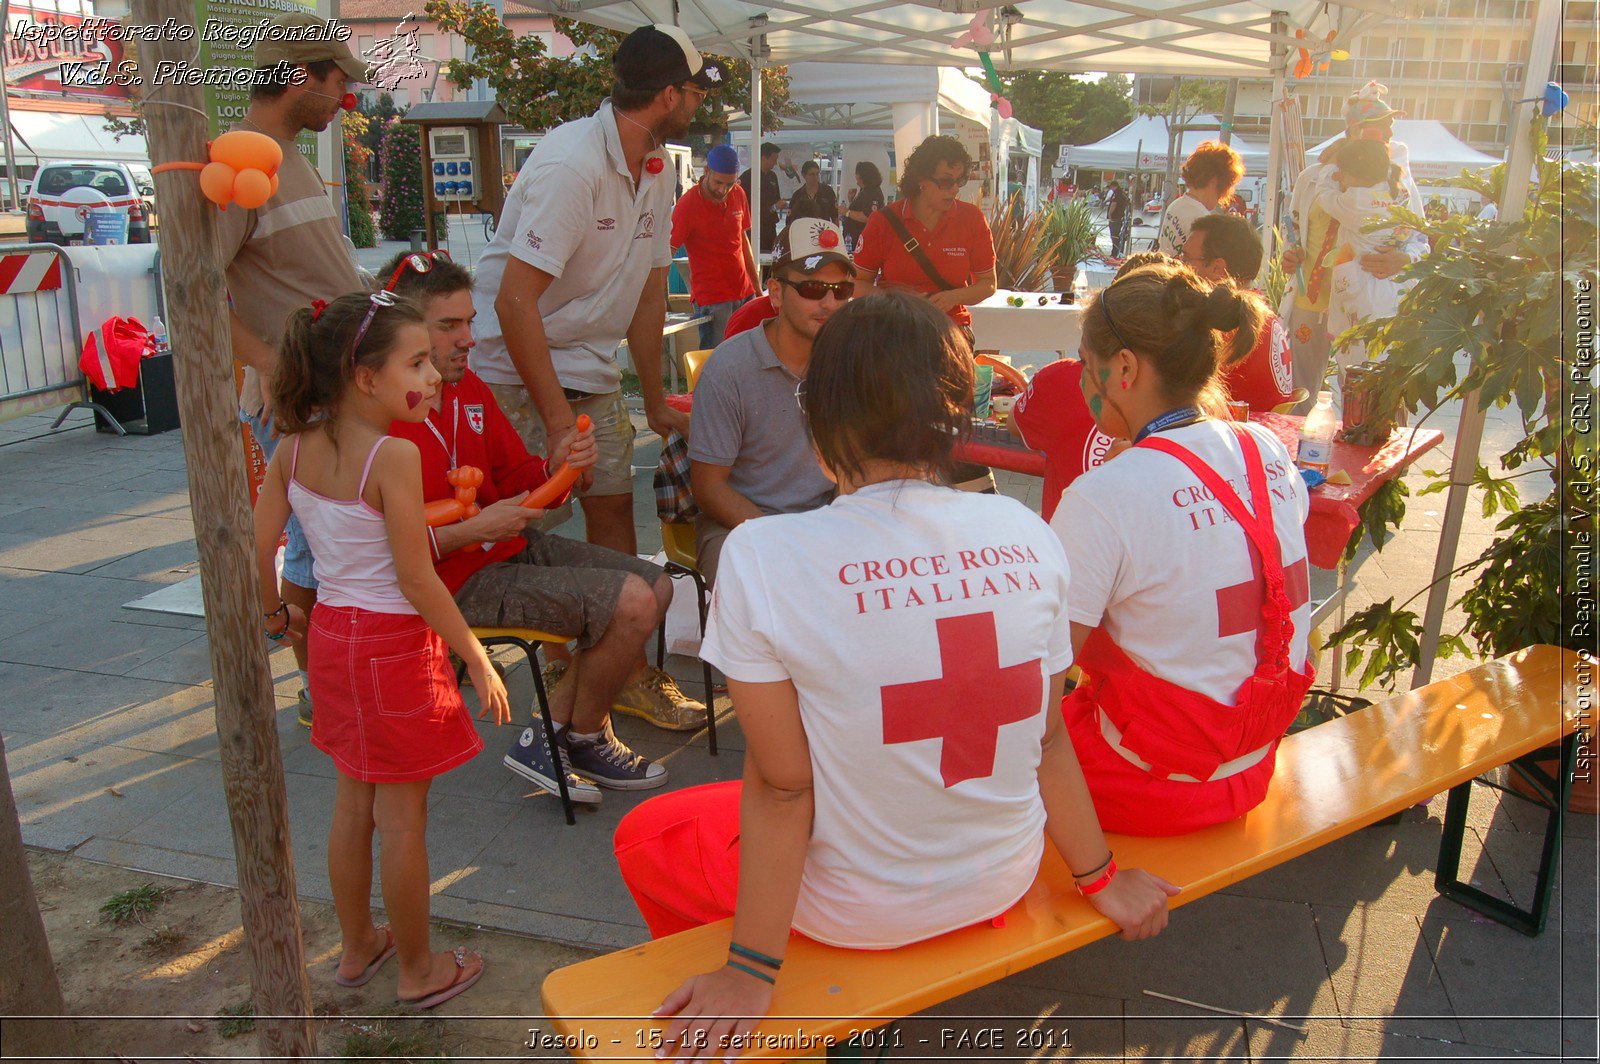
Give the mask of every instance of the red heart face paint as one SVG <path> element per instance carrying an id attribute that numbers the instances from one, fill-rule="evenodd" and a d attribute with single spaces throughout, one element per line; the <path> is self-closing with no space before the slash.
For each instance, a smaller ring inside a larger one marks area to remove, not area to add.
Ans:
<path id="1" fill-rule="evenodd" d="M 413 409 L 423 402 L 424 398 L 424 393 L 419 391 L 408 391 L 406 394 L 406 400 L 409 409 Z"/>

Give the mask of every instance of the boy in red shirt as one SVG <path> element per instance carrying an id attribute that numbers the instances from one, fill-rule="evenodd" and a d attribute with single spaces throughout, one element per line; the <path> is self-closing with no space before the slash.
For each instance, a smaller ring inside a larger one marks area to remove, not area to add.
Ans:
<path id="1" fill-rule="evenodd" d="M 559 747 L 559 771 L 539 727 L 526 728 L 503 760 L 509 769 L 556 794 L 556 771 L 565 772 L 572 801 L 598 804 L 599 786 L 630 791 L 665 785 L 666 769 L 636 754 L 616 738 L 609 721 L 612 709 L 640 716 L 670 731 L 704 726 L 705 706 L 685 696 L 666 673 L 645 663 L 644 647 L 671 603 L 671 581 L 660 567 L 615 550 L 525 528 L 545 512 L 520 506 L 524 494 L 548 480 L 550 469 L 571 457 L 578 466 L 595 460 L 592 432 L 565 438 L 547 460 L 530 455 L 485 383 L 467 368 L 473 310 L 471 274 L 446 258 L 401 253 L 383 270 L 392 291 L 418 300 L 427 320 L 433 363 L 443 379 L 432 411 L 422 423 L 394 422 L 389 433 L 412 440 L 421 453 L 424 501 L 453 498 L 449 470 L 470 465 L 484 472 L 475 500 L 482 512 L 463 521 L 429 530 L 436 570 L 470 625 L 533 628 L 575 637 L 578 650 L 557 681 L 546 684 Z"/>
<path id="2" fill-rule="evenodd" d="M 1182 261 L 1208 282 L 1231 280 L 1242 291 L 1249 289 L 1259 271 L 1264 251 L 1255 230 L 1242 218 L 1229 214 L 1209 214 L 1195 220 L 1182 250 Z M 1286 330 L 1277 316 L 1269 313 L 1259 341 L 1244 360 L 1223 367 L 1221 376 L 1232 399 L 1247 402 L 1252 412 L 1268 412 L 1293 398 L 1292 359 Z"/>

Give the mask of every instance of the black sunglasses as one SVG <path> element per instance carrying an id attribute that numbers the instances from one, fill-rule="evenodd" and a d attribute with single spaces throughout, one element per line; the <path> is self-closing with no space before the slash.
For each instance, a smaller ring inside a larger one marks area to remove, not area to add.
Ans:
<path id="1" fill-rule="evenodd" d="M 384 292 L 393 291 L 394 287 L 408 269 L 419 274 L 424 274 L 430 271 L 437 260 L 452 261 L 448 251 L 441 249 L 435 251 L 408 254 L 401 261 L 384 287 Z"/>
<path id="2" fill-rule="evenodd" d="M 958 178 L 947 176 L 938 178 L 930 177 L 926 179 L 942 191 L 947 191 L 953 188 L 964 188 L 969 180 L 969 175 L 964 175 Z"/>
<path id="3" fill-rule="evenodd" d="M 840 301 L 850 300 L 855 295 L 855 285 L 853 281 L 830 283 L 814 280 L 794 281 L 778 277 L 779 283 L 792 289 L 804 299 L 811 301 L 820 301 L 830 292 Z"/>

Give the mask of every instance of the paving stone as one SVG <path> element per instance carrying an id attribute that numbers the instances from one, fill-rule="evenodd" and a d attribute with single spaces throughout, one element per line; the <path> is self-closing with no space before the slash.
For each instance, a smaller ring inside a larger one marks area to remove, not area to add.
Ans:
<path id="1" fill-rule="evenodd" d="M 70 615 L 71 620 L 81 622 L 85 611 L 106 611 L 102 620 L 121 619 L 125 614 L 109 612 L 119 610 L 123 603 L 155 590 L 155 586 L 136 580 L 111 578 L 101 574 L 73 574 L 0 567 L 0 614 L 16 612 L 36 618 L 42 615 Z"/>
<path id="2" fill-rule="evenodd" d="M 190 630 L 158 628 L 112 620 L 102 624 L 93 624 L 87 617 L 78 622 L 84 625 L 75 637 L 67 637 L 65 633 L 73 627 L 70 621 L 59 621 L 10 638 L 0 648 L 0 661 L 123 677 L 181 647 L 204 637 L 199 633 Z"/>
<path id="3" fill-rule="evenodd" d="M 1342 1025 L 1335 1020 L 1313 1019 L 1299 1022 L 1310 1030 L 1305 1035 L 1248 1020 L 1251 1059 L 1256 1062 L 1291 1060 L 1299 1062 L 1342 1062 L 1393 1059 L 1421 1061 L 1456 1059 L 1479 1061 L 1526 1059 L 1543 1059 L 1497 1047 L 1490 1047 Z"/>
<path id="4" fill-rule="evenodd" d="M 1313 906 L 1337 1013 L 1349 1026 L 1461 1042 L 1464 1036 L 1416 916 L 1360 907 Z M 1307 1010 L 1319 1014 L 1332 1014 L 1335 1009 Z"/>
<path id="5" fill-rule="evenodd" d="M 1120 1059 L 1124 1051 L 1123 1002 L 1114 997 L 1063 992 L 1021 982 L 1012 978 L 966 993 L 900 1022 L 898 1034 L 880 1028 L 869 1036 L 868 1045 L 891 1046 L 890 1059 L 1004 1059 L 1039 1061 L 1104 1058 Z"/>
<path id="6" fill-rule="evenodd" d="M 1220 1015 L 1211 1015 L 1173 1003 L 1143 998 L 1125 1002 L 1125 1059 L 1146 1059 L 1159 1061 L 1249 1059 L 1250 1045 L 1244 1021 Z"/>
<path id="7" fill-rule="evenodd" d="M 94 570 L 96 575 L 142 580 L 157 584 L 172 583 L 192 575 L 196 570 L 198 552 L 190 532 L 190 538 L 137 551 L 112 560 L 105 565 Z"/>
<path id="8" fill-rule="evenodd" d="M 45 823 L 54 840 L 75 832 L 81 842 L 96 836 L 117 836 L 163 810 L 192 790 L 204 776 L 198 774 L 210 762 L 113 746 L 86 746 L 69 737 L 51 737 L 13 747 L 8 739 L 8 762 L 25 843 L 30 842 L 30 824 Z"/>
<path id="9" fill-rule="evenodd" d="M 0 661 L 0 727 L 9 733 L 13 728 L 50 735 L 66 734 L 82 725 L 118 718 L 135 712 L 143 706 L 182 694 L 186 689 L 179 685 L 146 680 L 87 675 L 79 672 Z"/>
<path id="10" fill-rule="evenodd" d="M 1365 905 L 1413 913 L 1427 906 L 1437 892 L 1434 885 L 1441 825 L 1433 822 L 1370 826 L 1304 856 L 1230 886 L 1225 893 L 1232 895 L 1338 906 Z M 1329 876 L 1330 865 L 1337 865 L 1341 874 Z"/>
<path id="11" fill-rule="evenodd" d="M 1596 900 L 1600 895 L 1596 874 L 1597 852 L 1596 839 L 1592 837 L 1563 837 L 1557 858 L 1547 926 L 1548 931 L 1559 934 L 1565 926 L 1592 930 L 1596 925 Z M 1484 843 L 1507 899 L 1523 909 L 1531 909 L 1543 847 L 1543 837 L 1495 828 L 1487 833 Z"/>

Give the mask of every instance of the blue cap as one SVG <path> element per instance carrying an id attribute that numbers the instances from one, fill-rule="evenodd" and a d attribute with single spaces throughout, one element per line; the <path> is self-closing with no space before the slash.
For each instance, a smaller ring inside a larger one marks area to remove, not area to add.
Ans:
<path id="1" fill-rule="evenodd" d="M 711 148 L 707 156 L 707 168 L 712 171 L 723 174 L 730 174 L 737 173 L 739 166 L 737 151 L 732 146 L 725 144 L 720 144 Z"/>

